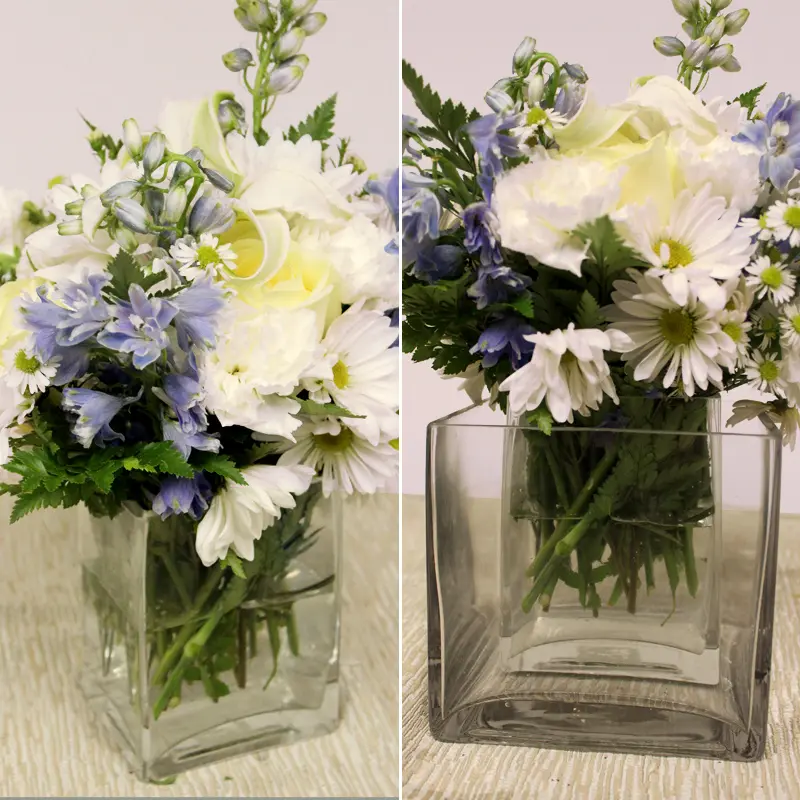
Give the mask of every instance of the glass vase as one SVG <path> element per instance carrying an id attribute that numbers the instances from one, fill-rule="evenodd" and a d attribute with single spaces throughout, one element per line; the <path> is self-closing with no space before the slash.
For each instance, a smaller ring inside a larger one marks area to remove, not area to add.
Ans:
<path id="1" fill-rule="evenodd" d="M 722 432 L 720 399 L 686 401 L 623 399 L 620 407 L 545 433 L 536 426 L 506 418 L 480 405 L 430 424 L 428 438 L 429 719 L 433 736 L 441 741 L 510 744 L 550 748 L 697 756 L 754 762 L 764 754 L 767 725 L 779 511 L 781 437 L 768 420 L 742 432 Z"/>
<path id="2" fill-rule="evenodd" d="M 340 606 L 338 569 L 341 534 L 341 504 L 338 497 L 323 498 L 315 485 L 255 543 L 255 559 L 243 563 L 244 578 L 218 565 L 206 569 L 195 552 L 196 523 L 184 515 L 166 519 L 132 506 L 113 519 L 85 516 L 82 531 L 84 606 L 84 659 L 80 685 L 88 702 L 141 780 L 161 780 L 188 769 L 247 752 L 317 736 L 335 730 L 340 718 L 338 673 Z"/>

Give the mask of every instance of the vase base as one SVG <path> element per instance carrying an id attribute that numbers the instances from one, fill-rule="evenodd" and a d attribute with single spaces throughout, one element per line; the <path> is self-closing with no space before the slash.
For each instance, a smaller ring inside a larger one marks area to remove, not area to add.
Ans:
<path id="1" fill-rule="evenodd" d="M 151 730 L 137 728 L 130 706 L 121 706 L 106 694 L 81 684 L 91 710 L 95 714 L 138 778 L 143 781 L 162 781 L 185 771 L 233 757 L 318 737 L 333 732 L 341 721 L 339 684 L 335 680 L 326 686 L 319 706 L 314 708 L 286 708 L 256 712 L 239 709 L 241 716 L 235 716 L 236 710 L 229 712 L 225 721 L 220 722 L 210 715 L 205 729 L 194 711 L 181 720 L 175 713 L 181 711 L 180 707 L 168 710 L 153 726 Z M 173 714 L 171 729 L 165 729 L 164 721 Z"/>
<path id="2" fill-rule="evenodd" d="M 707 758 L 744 762 L 759 761 L 764 755 L 765 739 L 754 731 L 690 711 L 617 704 L 589 703 L 547 699 L 495 699 L 475 704 L 442 719 L 440 709 L 431 708 L 430 730 L 436 740 L 453 743 L 500 744 L 550 749 L 624 753 Z"/>

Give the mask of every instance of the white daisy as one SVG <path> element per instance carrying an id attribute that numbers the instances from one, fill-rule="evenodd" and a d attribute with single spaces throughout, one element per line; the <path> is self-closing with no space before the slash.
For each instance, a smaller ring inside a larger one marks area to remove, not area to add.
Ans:
<path id="1" fill-rule="evenodd" d="M 208 567 L 226 556 L 231 546 L 242 559 L 252 561 L 254 557 L 254 543 L 281 515 L 283 509 L 296 507 L 295 497 L 307 491 L 314 476 L 314 470 L 301 466 L 258 465 L 245 468 L 241 471 L 247 483 L 243 485 L 228 481 L 223 489 L 215 495 L 207 512 L 198 525 L 196 537 L 196 550 L 204 565 Z"/>
<path id="2" fill-rule="evenodd" d="M 573 420 L 573 411 L 586 416 L 590 410 L 596 410 L 606 395 L 619 402 L 604 353 L 609 350 L 619 351 L 629 345 L 627 337 L 617 333 L 592 329 L 576 330 L 573 323 L 565 330 L 557 330 L 547 334 L 539 333 L 524 337 L 536 345 L 531 361 L 514 373 L 499 386 L 500 390 L 509 392 L 512 413 L 517 416 L 528 410 L 538 409 L 544 399 L 555 421 L 561 423 Z"/>
<path id="3" fill-rule="evenodd" d="M 787 349 L 795 351 L 800 351 L 800 302 L 796 301 L 783 307 L 780 313 L 780 325 L 782 336 L 782 342 Z"/>
<path id="4" fill-rule="evenodd" d="M 305 423 L 296 434 L 296 443 L 290 446 L 279 458 L 279 465 L 303 464 L 321 472 L 323 493 L 327 496 L 336 491 L 347 493 L 374 493 L 394 477 L 397 465 L 397 444 L 395 440 L 372 444 L 361 436 L 344 420 L 322 419 L 316 418 Z"/>
<path id="5" fill-rule="evenodd" d="M 638 381 L 653 381 L 664 371 L 663 388 L 679 386 L 688 397 L 694 396 L 697 387 L 705 391 L 710 384 L 722 388 L 723 368 L 733 369 L 736 360 L 737 346 L 732 337 L 723 330 L 719 320 L 720 312 L 711 310 L 690 290 L 686 303 L 677 303 L 663 281 L 652 273 L 639 274 L 632 272 L 633 281 L 617 281 L 612 296 L 614 305 L 606 309 L 606 315 L 613 323 L 612 328 L 628 335 L 631 345 L 623 351 L 623 359 L 635 367 L 634 378 Z"/>
<path id="6" fill-rule="evenodd" d="M 3 378 L 8 385 L 22 394 L 27 394 L 31 395 L 43 392 L 51 383 L 58 370 L 59 358 L 54 358 L 44 364 L 28 347 L 17 347 L 9 350 L 5 353 L 3 361 L 6 366 L 4 370 Z"/>
<path id="7" fill-rule="evenodd" d="M 780 397 L 785 397 L 788 382 L 786 372 L 786 365 L 778 356 L 759 350 L 754 350 L 751 357 L 747 362 L 745 370 L 749 385 L 761 392 L 774 394 Z"/>
<path id="8" fill-rule="evenodd" d="M 766 402 L 751 400 L 742 400 L 734 403 L 733 412 L 727 423 L 730 428 L 744 421 L 755 419 L 764 414 L 781 430 L 783 444 L 794 451 L 796 445 L 798 432 L 800 431 L 800 409 L 782 400 Z"/>
<path id="9" fill-rule="evenodd" d="M 180 265 L 179 270 L 181 275 L 190 281 L 194 280 L 210 271 L 215 275 L 224 268 L 234 270 L 237 255 L 230 244 L 220 244 L 219 239 L 211 234 L 204 233 L 199 236 L 199 241 L 195 241 L 188 237 L 180 240 L 171 247 L 170 254 Z"/>
<path id="10" fill-rule="evenodd" d="M 361 310 L 359 306 L 353 306 L 331 324 L 322 343 L 326 357 L 332 364 L 332 374 L 324 379 L 306 382 L 312 398 L 318 402 L 332 402 L 365 419 L 359 421 L 359 433 L 373 444 L 378 443 L 384 430 L 392 426 L 398 401 L 399 369 L 399 353 L 392 346 L 397 339 L 397 329 L 391 327 L 391 320 L 380 312 Z"/>
<path id="11" fill-rule="evenodd" d="M 531 155 L 541 147 L 540 133 L 543 132 L 552 136 L 555 131 L 565 126 L 569 120 L 564 116 L 550 109 L 544 109 L 537 106 L 530 109 L 524 118 L 522 124 L 511 130 L 511 134 L 519 141 L 520 150 L 527 155 Z"/>
<path id="12" fill-rule="evenodd" d="M 791 199 L 787 202 L 777 201 L 767 212 L 768 225 L 774 230 L 774 237 L 779 241 L 788 241 L 792 247 L 800 247 L 800 199 Z"/>
<path id="13" fill-rule="evenodd" d="M 754 262 L 747 266 L 746 271 L 750 277 L 747 278 L 747 284 L 755 290 L 756 296 L 760 299 L 768 298 L 776 305 L 781 305 L 790 301 L 794 297 L 796 282 L 795 276 L 787 269 L 785 264 L 773 262 L 768 256 L 761 256 Z"/>
<path id="14" fill-rule="evenodd" d="M 768 242 L 773 238 L 774 232 L 769 223 L 767 213 L 765 213 L 760 216 L 753 218 L 744 218 L 740 220 L 739 227 L 746 232 L 751 238 L 763 242 Z"/>
<path id="15" fill-rule="evenodd" d="M 719 316 L 719 321 L 722 331 L 734 342 L 736 349 L 736 365 L 742 365 L 746 358 L 750 347 L 749 334 L 753 324 L 748 320 L 746 311 L 726 307 Z"/>
<path id="16" fill-rule="evenodd" d="M 705 185 L 697 195 L 686 189 L 676 199 L 668 222 L 664 223 L 654 202 L 630 207 L 618 216 L 619 230 L 626 242 L 652 265 L 652 275 L 663 276 L 665 285 L 670 295 L 680 307 L 688 302 L 691 288 L 702 303 L 710 309 L 721 309 L 726 301 L 725 292 L 717 281 L 737 277 L 749 262 L 754 246 L 747 232 L 738 227 L 739 212 L 728 208 L 724 198 L 710 196 L 710 185 Z"/>

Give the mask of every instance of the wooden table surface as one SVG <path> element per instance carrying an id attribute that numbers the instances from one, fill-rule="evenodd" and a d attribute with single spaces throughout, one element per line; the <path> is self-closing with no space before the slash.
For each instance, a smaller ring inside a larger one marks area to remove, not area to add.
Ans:
<path id="1" fill-rule="evenodd" d="M 800 800 L 800 517 L 783 517 L 781 525 L 769 739 L 765 759 L 753 765 L 696 759 L 551 751 L 517 747 L 446 744 L 434 741 L 428 732 L 427 695 L 424 498 L 406 495 L 403 499 L 403 763 L 402 796 L 407 800 L 626 800 Z"/>
<path id="2" fill-rule="evenodd" d="M 121 755 L 103 738 L 87 710 L 75 685 L 81 654 L 80 580 L 74 517 L 70 511 L 40 512 L 11 527 L 8 523 L 9 499 L 0 500 L 0 643 L 0 795 L 4 796 L 323 797 L 388 797 L 398 795 L 398 609 L 397 496 L 383 495 L 346 503 L 343 583 L 342 672 L 344 687 L 344 720 L 337 732 L 321 738 L 234 759 L 184 773 L 170 786 L 146 785 L 134 779 Z"/>

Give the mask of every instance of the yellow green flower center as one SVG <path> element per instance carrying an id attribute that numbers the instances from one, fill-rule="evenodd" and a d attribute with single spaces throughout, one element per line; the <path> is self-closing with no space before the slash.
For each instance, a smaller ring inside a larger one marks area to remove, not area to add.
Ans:
<path id="1" fill-rule="evenodd" d="M 759 219 L 759 228 L 762 230 L 766 230 L 768 227 L 768 223 L 767 214 L 763 214 Z"/>
<path id="2" fill-rule="evenodd" d="M 778 290 L 783 284 L 783 274 L 780 268 L 774 265 L 764 269 L 760 276 L 762 283 L 771 290 Z"/>
<path id="3" fill-rule="evenodd" d="M 536 126 L 541 125 L 547 122 L 547 113 L 542 109 L 537 107 L 530 110 L 527 116 L 527 124 L 531 126 Z"/>
<path id="4" fill-rule="evenodd" d="M 197 261 L 200 267 L 204 269 L 212 265 L 219 263 L 219 256 L 216 248 L 206 245 L 198 247 L 197 254 Z"/>
<path id="5" fill-rule="evenodd" d="M 784 217 L 786 224 L 795 229 L 800 229 L 800 206 L 791 206 L 786 211 Z"/>
<path id="6" fill-rule="evenodd" d="M 340 359 L 334 366 L 332 370 L 333 374 L 333 381 L 337 388 L 344 389 L 349 385 L 349 372 L 347 367 Z"/>
<path id="7" fill-rule="evenodd" d="M 347 450 L 351 445 L 354 438 L 353 432 L 348 428 L 342 427 L 338 434 L 311 434 L 317 448 L 327 453 L 341 453 Z"/>
<path id="8" fill-rule="evenodd" d="M 391 439 L 388 443 L 392 448 L 398 451 L 399 451 L 400 443 L 399 438 Z"/>
<path id="9" fill-rule="evenodd" d="M 723 325 L 722 328 L 723 332 L 727 334 L 734 342 L 738 343 L 742 340 L 743 332 L 742 328 L 738 323 L 730 322 Z"/>
<path id="10" fill-rule="evenodd" d="M 686 311 L 682 309 L 674 309 L 665 312 L 661 317 L 660 322 L 660 327 L 662 335 L 667 342 L 675 347 L 689 344 L 693 341 L 695 334 L 695 322 L 691 315 Z"/>
<path id="11" fill-rule="evenodd" d="M 19 350 L 16 354 L 14 360 L 14 365 L 16 369 L 25 374 L 35 374 L 41 366 L 41 362 L 34 356 L 27 355 L 24 350 Z"/>
<path id="12" fill-rule="evenodd" d="M 769 383 L 773 382 L 779 378 L 779 369 L 777 365 L 774 361 L 766 361 L 759 366 L 759 373 L 761 378 L 765 381 Z"/>
<path id="13" fill-rule="evenodd" d="M 799 314 L 792 317 L 790 321 L 793 329 L 797 334 L 800 334 L 800 314 Z"/>
<path id="14" fill-rule="evenodd" d="M 672 270 L 689 265 L 694 261 L 694 255 L 691 249 L 683 243 L 673 239 L 659 239 L 653 246 L 655 254 L 662 258 L 667 269 Z M 669 252 L 665 258 L 664 247 Z"/>

